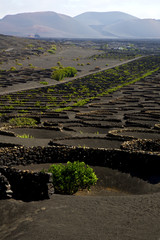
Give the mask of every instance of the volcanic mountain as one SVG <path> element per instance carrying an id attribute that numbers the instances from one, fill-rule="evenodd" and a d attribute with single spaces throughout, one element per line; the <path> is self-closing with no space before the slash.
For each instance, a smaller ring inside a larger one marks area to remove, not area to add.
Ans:
<path id="1" fill-rule="evenodd" d="M 74 17 L 72 17 L 54 12 L 37 12 L 33 13 L 22 13 L 14 15 L 8 15 L 1 19 L 0 20 L 0 33 L 2 34 L 18 36 L 26 37 L 31 36 L 38 36 L 48 38 L 160 38 L 160 20 L 150 19 L 141 19 L 133 16 L 126 13 L 120 12 L 86 12 Z"/>

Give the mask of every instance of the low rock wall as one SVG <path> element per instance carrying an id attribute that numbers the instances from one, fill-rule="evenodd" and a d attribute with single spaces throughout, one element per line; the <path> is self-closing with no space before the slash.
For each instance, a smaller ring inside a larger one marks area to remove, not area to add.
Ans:
<path id="1" fill-rule="evenodd" d="M 9 197 L 7 193 L 9 184 L 6 177 L 4 175 L 3 176 L 1 172 L 0 174 L 0 199 L 5 199 Z"/>
<path id="2" fill-rule="evenodd" d="M 11 197 L 22 200 L 27 201 L 33 201 L 47 199 L 49 198 L 49 193 L 51 185 L 50 180 L 50 175 L 46 173 L 42 173 L 42 172 L 37 173 L 26 171 L 22 171 L 12 168 L 4 167 L 0 167 L 0 175 L 1 173 L 0 184 L 1 188 L 0 195 L 0 199 L 7 198 L 8 197 L 8 193 L 9 191 Z M 7 183 L 9 183 L 10 189 L 8 189 Z"/>
<path id="3" fill-rule="evenodd" d="M 16 147 L 0 148 L 0 173 L 5 177 L 6 177 L 11 186 L 11 189 L 13 193 L 13 197 L 17 199 L 28 200 L 36 200 L 48 198 L 49 196 L 48 191 L 49 193 L 48 185 L 50 181 L 49 175 L 44 173 L 32 173 L 28 171 L 22 171 L 14 169 L 14 165 L 24 165 L 46 163 L 64 163 L 68 161 L 83 161 L 87 164 L 94 166 L 98 166 L 109 167 L 113 169 L 117 169 L 123 172 L 127 172 L 139 177 L 146 178 L 146 180 L 148 176 L 155 176 L 160 175 L 159 169 L 160 161 L 160 154 L 156 153 L 152 153 L 141 151 L 131 151 L 116 149 L 101 149 L 81 148 L 61 146 L 56 147 L 35 147 L 31 148 L 21 147 Z"/>
<path id="4" fill-rule="evenodd" d="M 132 151 L 116 149 L 103 149 L 81 148 L 61 146 L 57 146 L 55 147 L 36 147 L 30 148 L 24 147 L 4 148 L 0 148 L 0 165 L 5 166 L 24 165 L 44 163 L 60 163 L 60 162 L 64 163 L 68 161 L 83 161 L 88 164 L 91 165 L 104 166 L 113 168 L 118 169 L 122 171 L 128 172 L 135 171 L 141 171 L 143 168 L 143 173 L 152 172 L 152 173 L 157 172 L 157 166 L 159 169 L 160 158 L 160 154 L 156 153 L 141 151 Z"/>

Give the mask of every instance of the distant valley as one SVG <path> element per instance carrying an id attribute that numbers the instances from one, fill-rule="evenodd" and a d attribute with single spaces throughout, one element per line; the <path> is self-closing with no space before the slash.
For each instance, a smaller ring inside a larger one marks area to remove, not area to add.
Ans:
<path id="1" fill-rule="evenodd" d="M 133 16 L 126 13 L 120 12 L 89 12 L 83 13 L 75 17 L 72 17 L 54 12 L 36 12 L 34 13 L 22 13 L 14 15 L 8 15 L 1 19 L 0 20 L 0 34 L 10 35 L 17 36 L 25 37 L 58 38 L 106 38 L 125 39 L 123 38 L 131 39 L 160 38 L 160 20 L 150 19 L 141 19 Z"/>

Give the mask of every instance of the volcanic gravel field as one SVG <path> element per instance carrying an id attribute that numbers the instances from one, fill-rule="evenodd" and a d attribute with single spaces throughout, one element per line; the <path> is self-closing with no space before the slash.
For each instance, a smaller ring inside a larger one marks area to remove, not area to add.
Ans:
<path id="1" fill-rule="evenodd" d="M 39 49 L 37 57 L 30 48 L 24 49 L 24 45 L 37 43 L 36 50 L 42 43 L 38 40 L 25 40 L 30 42 L 25 43 L 20 39 L 15 38 L 11 47 L 9 43 L 3 46 L 6 50 L 2 58 L 3 62 L 2 66 L 4 70 L 0 75 L 0 127 L 0 143 L 26 147 L 39 146 L 43 147 L 60 146 L 77 147 L 81 148 L 122 149 L 127 151 L 151 153 L 160 156 L 160 70 L 131 84 L 127 84 L 118 89 L 104 94 L 100 93 L 116 86 L 117 82 L 113 86 L 102 83 L 101 76 L 108 73 L 103 72 L 96 76 L 94 85 L 90 80 L 93 76 L 87 74 L 98 74 L 100 70 L 119 65 L 126 61 L 103 59 L 94 60 L 91 56 L 100 52 L 98 50 L 82 47 L 58 45 L 56 55 L 48 55 L 43 52 L 50 47 L 50 43 L 43 42 L 43 51 Z M 64 240 L 62 239 L 76 240 L 80 239 L 89 240 L 160 240 L 160 180 L 159 176 L 154 176 L 148 181 L 124 172 L 106 167 L 92 166 L 99 179 L 96 186 L 92 187 L 90 192 L 81 190 L 72 196 L 54 194 L 47 200 L 26 202 L 14 199 L 0 200 L 0 240 L 25 240 L 32 239 L 36 240 L 47 239 Z M 86 66 L 79 66 L 79 71 L 76 78 L 58 82 L 50 78 L 51 68 L 59 59 L 63 65 L 77 66 L 76 57 Z M 11 119 L 24 116 L 37 120 L 37 126 L 17 126 L 9 124 Z M 17 169 L 38 172 L 43 169 L 47 169 L 51 164 L 34 164 L 27 166 L 13 166 Z M 23 67 L 15 63 L 15 52 L 19 54 Z M 18 68 L 14 71 L 6 71 L 14 64 Z M 84 105 L 76 102 L 89 98 Z M 29 62 L 38 68 L 28 68 Z M 81 95 L 76 96 L 77 89 L 81 89 Z M 25 134 L 32 138 L 20 138 Z M 19 42 L 19 50 L 15 51 Z M 47 85 L 40 83 L 46 81 Z M 136 58 L 135 62 L 142 59 Z M 99 70 L 95 66 L 99 66 Z M 86 84 L 84 89 L 84 81 Z"/>

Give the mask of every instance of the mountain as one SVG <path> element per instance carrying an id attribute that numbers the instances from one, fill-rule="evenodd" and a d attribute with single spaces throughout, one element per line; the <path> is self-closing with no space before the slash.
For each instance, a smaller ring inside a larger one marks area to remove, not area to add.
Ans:
<path id="1" fill-rule="evenodd" d="M 34 35 L 36 34 L 41 36 L 42 37 L 56 37 L 61 38 L 65 37 L 70 38 L 82 38 L 80 37 L 89 38 L 95 38 L 100 37 L 100 34 L 96 31 L 90 27 L 81 23 L 73 18 L 66 15 L 60 14 L 53 12 L 37 12 L 35 13 L 25 13 L 13 15 L 8 15 L 4 17 L 4 18 L 0 20 L 0 32 L 1 34 L 5 34 L 17 36 L 25 36 Z"/>
<path id="2" fill-rule="evenodd" d="M 80 22 L 84 24 L 86 24 L 90 26 L 107 26 L 124 21 L 128 21 L 137 19 L 139 19 L 135 17 L 126 13 L 115 11 L 111 12 L 89 12 L 83 13 L 73 18 Z"/>
<path id="3" fill-rule="evenodd" d="M 110 32 L 110 33 L 122 38 L 160 38 L 160 21 L 149 19 L 134 19 L 136 20 L 121 22 L 115 24 L 109 25 L 111 26 L 106 26 L 103 28 L 103 32 Z"/>
<path id="4" fill-rule="evenodd" d="M 63 14 L 59 14 L 55 12 L 37 12 L 33 13 L 24 13 L 13 15 L 8 15 L 1 19 L 0 20 L 0 33 L 8 35 L 21 36 L 23 37 L 39 35 L 40 37 L 57 38 L 160 38 L 160 20 L 148 19 L 141 19 L 133 16 L 126 13 L 120 12 L 89 12 L 83 13 L 73 18 Z"/>
<path id="5" fill-rule="evenodd" d="M 82 23 L 87 23 L 89 27 L 91 27 L 102 35 L 106 37 L 128 38 L 160 38 L 160 22 L 159 20 L 149 19 L 140 19 L 131 15 L 125 13 L 119 12 L 87 12 L 79 15 L 75 17 L 76 20 Z"/>

